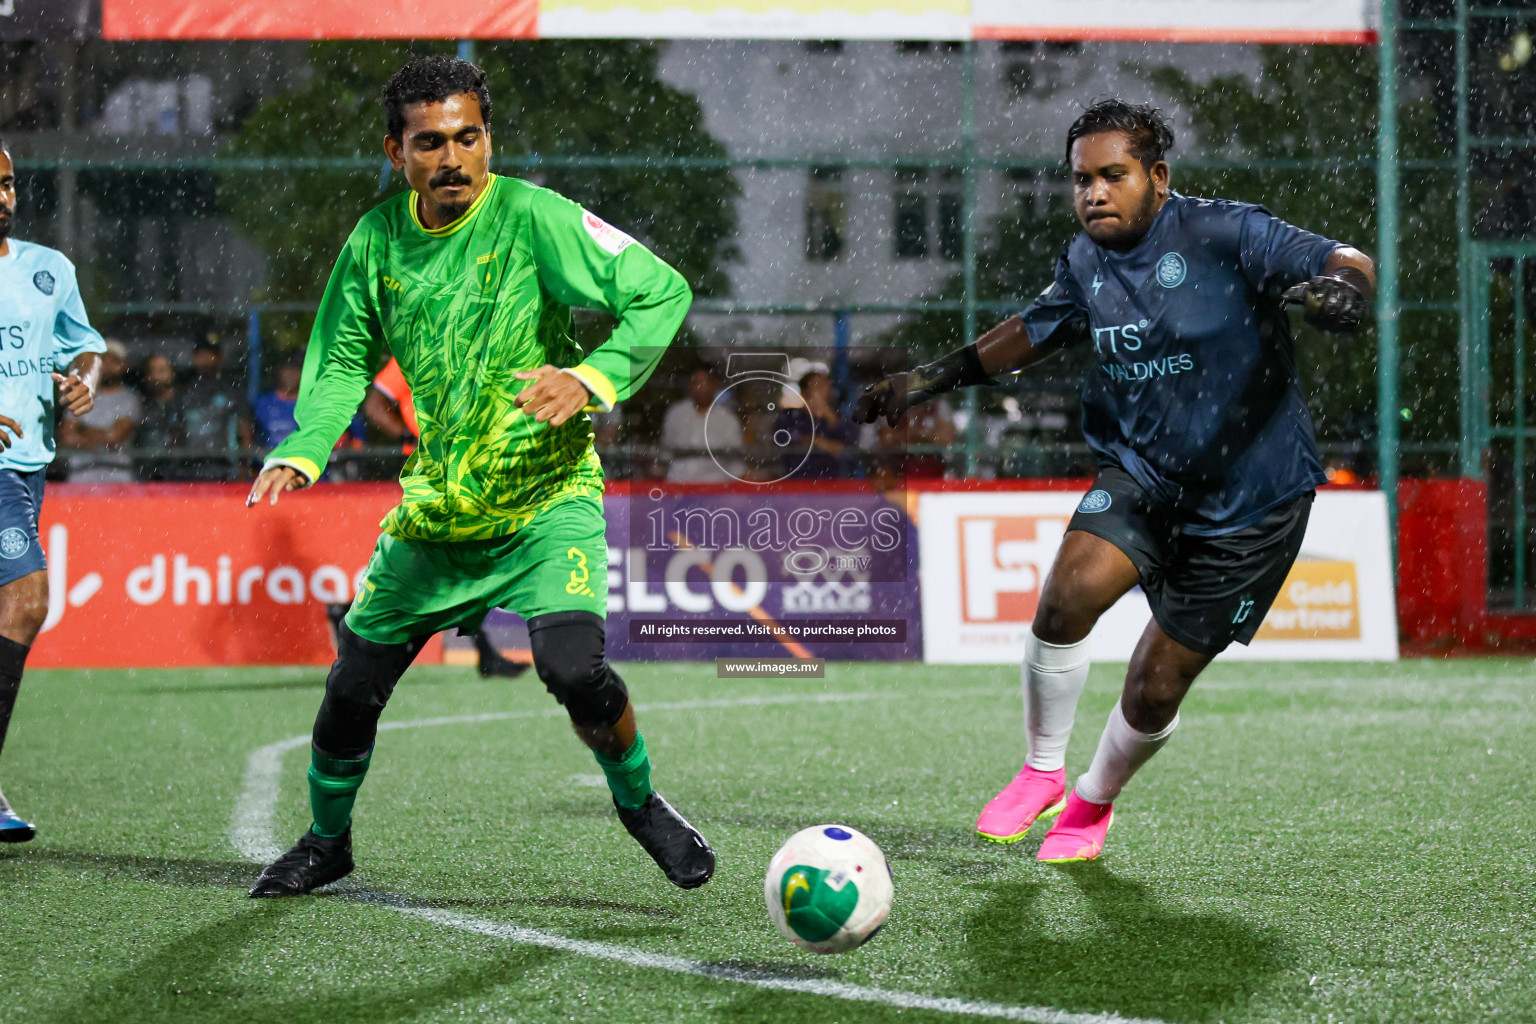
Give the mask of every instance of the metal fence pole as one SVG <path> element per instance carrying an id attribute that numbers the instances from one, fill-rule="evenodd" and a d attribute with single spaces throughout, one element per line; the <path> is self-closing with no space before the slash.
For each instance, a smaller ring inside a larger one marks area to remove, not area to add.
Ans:
<path id="1" fill-rule="evenodd" d="M 976 65 L 977 43 L 972 39 L 963 43 L 962 66 L 962 146 L 963 153 L 962 248 L 964 289 L 962 303 L 962 344 L 968 344 L 975 340 L 977 332 L 978 308 L 976 225 L 977 186 L 976 93 Z M 976 388 L 967 388 L 964 399 L 967 422 L 964 442 L 965 476 L 975 476 L 978 470 L 981 439 L 978 392 Z"/>
<path id="2" fill-rule="evenodd" d="M 1399 466 L 1399 406 L 1400 402 L 1398 249 L 1399 245 L 1399 147 L 1397 113 L 1397 0 L 1381 0 L 1381 23 L 1379 49 L 1379 119 L 1377 143 L 1377 240 L 1378 408 L 1378 483 L 1386 498 L 1389 515 L 1389 533 L 1395 561 Z"/>
<path id="3" fill-rule="evenodd" d="M 1484 428 L 1486 408 L 1480 399 L 1487 389 L 1480 386 L 1480 378 L 1485 376 L 1472 327 L 1473 304 L 1471 236 L 1470 183 L 1471 140 L 1468 90 L 1470 77 L 1468 32 L 1469 0 L 1455 0 L 1455 111 L 1456 133 L 1456 198 L 1458 345 L 1460 358 L 1461 416 L 1460 474 L 1464 477 L 1480 479 L 1484 476 Z"/>
<path id="4" fill-rule="evenodd" d="M 255 306 L 250 310 L 247 320 L 247 370 L 248 374 L 247 389 L 247 400 L 253 408 L 261 391 L 262 371 L 261 306 Z"/>
<path id="5" fill-rule="evenodd" d="M 1515 258 L 1512 275 L 1514 309 L 1513 396 L 1514 428 L 1513 433 L 1513 481 L 1514 493 L 1513 552 L 1514 558 L 1513 607 L 1519 611 L 1525 611 L 1528 568 L 1528 535 L 1526 499 L 1527 488 L 1526 368 L 1527 315 L 1526 292 L 1527 256 Z"/>
<path id="6" fill-rule="evenodd" d="M 839 310 L 833 314 L 834 355 L 831 370 L 834 384 L 843 398 L 843 406 L 850 411 L 856 397 L 853 393 L 850 362 L 851 338 L 851 321 L 847 311 Z"/>

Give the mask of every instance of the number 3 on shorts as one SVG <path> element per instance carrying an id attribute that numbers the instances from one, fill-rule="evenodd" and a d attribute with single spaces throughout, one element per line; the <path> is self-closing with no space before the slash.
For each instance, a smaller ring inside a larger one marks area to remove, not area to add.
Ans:
<path id="1" fill-rule="evenodd" d="M 595 596 L 588 583 L 590 574 L 587 563 L 587 557 L 581 549 L 576 547 L 571 547 L 567 553 L 567 558 L 577 563 L 570 573 L 570 581 L 564 586 L 567 593 L 574 595 Z"/>

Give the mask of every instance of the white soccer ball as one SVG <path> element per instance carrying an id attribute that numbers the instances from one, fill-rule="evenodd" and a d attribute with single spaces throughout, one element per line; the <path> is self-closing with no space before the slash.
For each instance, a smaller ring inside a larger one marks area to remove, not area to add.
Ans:
<path id="1" fill-rule="evenodd" d="M 789 838 L 770 861 L 765 881 L 765 895 L 769 916 L 779 931 L 797 946 L 818 953 L 840 953 L 857 947 L 868 941 L 885 924 L 893 899 L 893 882 L 887 858 L 873 841 L 855 829 L 840 825 L 821 825 L 802 830 Z"/>

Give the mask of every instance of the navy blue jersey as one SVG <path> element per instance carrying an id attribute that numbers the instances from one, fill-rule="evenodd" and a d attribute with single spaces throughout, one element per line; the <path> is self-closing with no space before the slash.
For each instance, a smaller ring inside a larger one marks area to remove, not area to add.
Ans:
<path id="1" fill-rule="evenodd" d="M 1187 533 L 1210 536 L 1240 529 L 1324 481 L 1310 416 L 1299 384 L 1288 318 L 1279 297 L 1284 288 L 1322 273 L 1326 260 L 1339 243 L 1296 228 L 1255 205 L 1187 197 L 1173 193 L 1140 243 L 1126 253 L 1104 249 L 1081 232 L 1067 245 L 1057 263 L 1054 282 L 1020 314 L 1032 343 L 1042 349 L 1091 342 L 1098 360 L 1082 387 L 1084 436 L 1102 462 L 1122 468 L 1151 494 L 1180 508 Z"/>

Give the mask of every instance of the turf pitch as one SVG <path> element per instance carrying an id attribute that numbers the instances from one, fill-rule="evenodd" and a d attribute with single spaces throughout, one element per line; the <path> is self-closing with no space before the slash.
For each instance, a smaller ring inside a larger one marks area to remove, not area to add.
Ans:
<path id="1" fill-rule="evenodd" d="M 825 681 L 716 680 L 711 665 L 624 665 L 654 757 L 656 786 L 711 837 L 721 860 L 715 880 L 695 893 L 674 891 L 614 821 L 598 772 L 536 680 L 481 680 L 468 669 L 418 667 L 400 684 L 388 713 L 385 730 L 356 813 L 357 874 L 332 895 L 278 902 L 245 898 L 261 849 L 287 846 L 306 828 L 303 743 L 323 689 L 322 669 L 30 673 L 0 769 L 6 794 L 41 827 L 33 844 L 0 849 L 0 1021 L 99 1022 L 670 1021 L 965 1021 L 985 1015 L 1086 1024 L 1116 1015 L 1172 1022 L 1536 1020 L 1536 831 L 1529 788 L 1536 761 L 1536 672 L 1528 659 L 1375 665 L 1215 664 L 1195 687 L 1174 740 L 1124 794 L 1103 860 L 1059 869 L 1034 862 L 1039 833 L 1010 848 L 981 843 L 970 831 L 977 810 L 1016 769 L 1022 748 L 1016 669 L 830 664 Z M 834 959 L 798 952 L 772 932 L 762 905 L 762 870 L 775 847 L 800 826 L 838 820 L 870 833 L 891 858 L 898 895 L 890 924 L 869 947 Z M 1084 768 L 1124 667 L 1095 667 L 1069 755 L 1069 773 Z"/>

